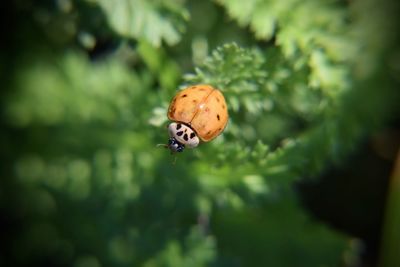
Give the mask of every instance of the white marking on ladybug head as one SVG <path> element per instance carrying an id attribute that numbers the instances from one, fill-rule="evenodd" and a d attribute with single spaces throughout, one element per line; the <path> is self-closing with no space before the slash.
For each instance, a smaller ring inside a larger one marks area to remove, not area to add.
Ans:
<path id="1" fill-rule="evenodd" d="M 176 122 L 172 122 L 168 127 L 169 136 L 174 138 L 180 143 L 184 145 L 189 148 L 192 148 L 197 147 L 200 141 L 196 133 L 188 126 L 182 123 Z"/>

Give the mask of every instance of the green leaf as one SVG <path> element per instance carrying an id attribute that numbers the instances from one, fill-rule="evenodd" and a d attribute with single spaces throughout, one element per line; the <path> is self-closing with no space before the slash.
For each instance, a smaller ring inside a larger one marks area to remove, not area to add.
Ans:
<path id="1" fill-rule="evenodd" d="M 142 39 L 146 40 L 154 46 L 159 47 L 164 40 L 169 45 L 174 45 L 180 41 L 182 32 L 184 27 L 184 21 L 188 19 L 188 13 L 183 7 L 181 3 L 173 0 L 165 1 L 128 0 L 90 0 L 100 5 L 104 11 L 111 27 L 119 34 L 127 38 Z"/>
<path id="2" fill-rule="evenodd" d="M 349 69 L 349 64 L 354 58 L 357 50 L 362 44 L 358 39 L 354 38 L 344 22 L 348 17 L 348 13 L 331 2 L 311 1 L 300 1 L 296 0 L 286 1 L 247 1 L 244 14 L 240 8 L 240 1 L 234 0 L 218 0 L 217 2 L 224 6 L 231 17 L 237 20 L 240 26 L 248 26 L 253 30 L 256 37 L 265 40 L 276 38 L 276 43 L 290 64 L 294 66 L 300 62 L 309 62 L 308 66 L 311 70 L 310 85 L 315 88 L 321 88 L 329 94 L 334 94 L 346 90 L 349 84 L 347 73 Z"/>

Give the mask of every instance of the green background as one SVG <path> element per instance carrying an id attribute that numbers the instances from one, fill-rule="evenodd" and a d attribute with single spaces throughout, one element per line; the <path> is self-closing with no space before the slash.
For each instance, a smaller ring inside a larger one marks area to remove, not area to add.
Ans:
<path id="1" fill-rule="evenodd" d="M 51 1 L 16 0 L 7 2 L 1 12 L 2 38 L 0 55 L 1 99 L 1 130 L 0 137 L 1 179 L 0 183 L 1 231 L 0 266 L 64 266 L 89 267 L 112 266 L 174 267 L 211 266 L 378 266 L 400 266 L 399 259 L 392 256 L 399 250 L 400 231 L 395 227 L 399 212 L 396 208 L 388 209 L 387 223 L 382 223 L 390 178 L 400 174 L 391 172 L 398 144 L 400 61 L 398 28 L 395 20 L 399 10 L 396 1 L 242 0 L 197 1 L 193 0 L 62 0 Z M 168 140 L 166 109 L 177 90 L 199 83 L 211 84 L 223 92 L 228 103 L 230 117 L 226 131 L 217 139 L 175 156 L 156 145 Z M 398 206 L 399 190 L 388 201 L 390 207 Z M 381 226 L 388 234 L 381 238 Z M 381 253 L 380 247 L 395 253 Z"/>

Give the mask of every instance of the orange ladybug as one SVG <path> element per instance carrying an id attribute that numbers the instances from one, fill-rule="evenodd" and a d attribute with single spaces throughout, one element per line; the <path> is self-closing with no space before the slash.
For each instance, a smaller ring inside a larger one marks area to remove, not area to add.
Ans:
<path id="1" fill-rule="evenodd" d="M 186 88 L 177 93 L 170 103 L 168 110 L 168 117 L 172 122 L 168 127 L 169 139 L 167 147 L 171 150 L 171 153 L 183 151 L 185 147 L 192 148 L 196 148 L 201 141 L 208 142 L 217 137 L 224 129 L 228 120 L 228 113 L 225 99 L 221 91 L 209 85 L 194 85 Z"/>

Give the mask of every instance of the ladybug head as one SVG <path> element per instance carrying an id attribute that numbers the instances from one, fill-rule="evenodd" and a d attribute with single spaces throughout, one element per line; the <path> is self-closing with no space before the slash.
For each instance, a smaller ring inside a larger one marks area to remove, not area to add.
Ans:
<path id="1" fill-rule="evenodd" d="M 182 152 L 186 146 L 176 140 L 174 137 L 170 137 L 168 141 L 168 147 L 171 151 L 171 153 Z"/>

